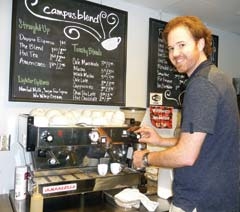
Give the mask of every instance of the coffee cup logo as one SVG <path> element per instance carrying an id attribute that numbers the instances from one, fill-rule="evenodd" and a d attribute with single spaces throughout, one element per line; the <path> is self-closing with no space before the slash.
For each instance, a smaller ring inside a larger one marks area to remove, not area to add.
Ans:
<path id="1" fill-rule="evenodd" d="M 121 41 L 121 37 L 111 37 L 113 38 L 109 38 L 103 41 L 102 42 L 101 44 L 103 48 L 109 51 L 113 50 L 117 48 Z"/>

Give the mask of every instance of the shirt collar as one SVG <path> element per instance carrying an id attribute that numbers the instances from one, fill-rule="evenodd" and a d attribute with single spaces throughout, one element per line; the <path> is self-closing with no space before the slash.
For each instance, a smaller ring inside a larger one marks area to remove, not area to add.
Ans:
<path id="1" fill-rule="evenodd" d="M 208 66 L 212 65 L 213 63 L 212 64 L 211 60 L 206 60 L 201 63 L 200 64 L 195 70 L 189 78 L 190 79 L 194 77 L 198 72 Z"/>

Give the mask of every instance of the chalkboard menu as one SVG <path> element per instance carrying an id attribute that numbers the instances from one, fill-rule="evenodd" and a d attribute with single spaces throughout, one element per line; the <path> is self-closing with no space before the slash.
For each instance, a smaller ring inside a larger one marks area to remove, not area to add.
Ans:
<path id="1" fill-rule="evenodd" d="M 14 101 L 68 103 L 102 105 L 125 105 L 126 63 L 127 27 L 127 12 L 87 1 L 71 0 L 13 0 L 12 25 L 12 33 L 11 52 L 9 100 Z"/>
<path id="2" fill-rule="evenodd" d="M 176 108 L 181 108 L 182 100 L 187 79 L 187 75 L 178 73 L 169 61 L 167 52 L 164 50 L 166 49 L 161 35 L 167 22 L 162 21 L 150 18 L 149 23 L 149 49 L 148 72 L 148 80 L 147 105 L 157 105 L 170 106 Z M 213 35 L 213 53 L 211 59 L 217 66 L 218 59 L 218 36 Z"/>
<path id="3" fill-rule="evenodd" d="M 217 67 L 218 65 L 218 45 L 219 39 L 217 35 L 212 35 L 212 49 L 213 51 L 211 56 L 211 60 Z"/>

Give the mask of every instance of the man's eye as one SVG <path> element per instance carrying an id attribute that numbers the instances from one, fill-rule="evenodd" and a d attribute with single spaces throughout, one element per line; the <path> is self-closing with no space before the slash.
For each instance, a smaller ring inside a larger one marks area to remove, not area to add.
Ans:
<path id="1" fill-rule="evenodd" d="M 168 47 L 168 52 L 170 52 L 174 50 L 174 48 L 172 47 Z"/>
<path id="2" fill-rule="evenodd" d="M 182 48 L 186 46 L 186 44 L 184 43 L 180 43 L 179 46 L 179 48 Z"/>

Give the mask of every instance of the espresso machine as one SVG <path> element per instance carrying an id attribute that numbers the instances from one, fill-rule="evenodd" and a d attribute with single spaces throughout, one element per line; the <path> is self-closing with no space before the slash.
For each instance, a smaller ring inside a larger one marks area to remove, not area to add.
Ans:
<path id="1" fill-rule="evenodd" d="M 28 169 L 28 195 L 24 210 L 28 212 L 47 212 L 49 207 L 53 208 L 63 202 L 67 198 L 75 204 L 77 202 L 79 207 L 84 207 L 88 199 L 92 199 L 92 196 L 99 195 L 102 199 L 104 191 L 129 187 L 138 187 L 141 183 L 142 173 L 132 168 L 132 155 L 138 138 L 133 133 L 129 132 L 129 126 L 86 126 L 78 124 L 68 126 L 36 126 L 34 121 L 35 117 L 28 114 L 21 114 L 19 117 L 18 142 L 25 151 Z M 100 163 L 106 163 L 110 164 L 112 162 L 119 162 L 122 166 L 122 170 L 118 175 L 113 175 L 109 170 L 106 176 L 100 176 L 97 171 L 97 165 Z M 12 195 L 12 204 L 15 212 L 20 212 L 18 202 L 14 201 L 14 197 Z M 42 209 L 36 209 L 35 204 L 40 204 Z M 73 199 L 77 197 L 77 201 Z"/>

